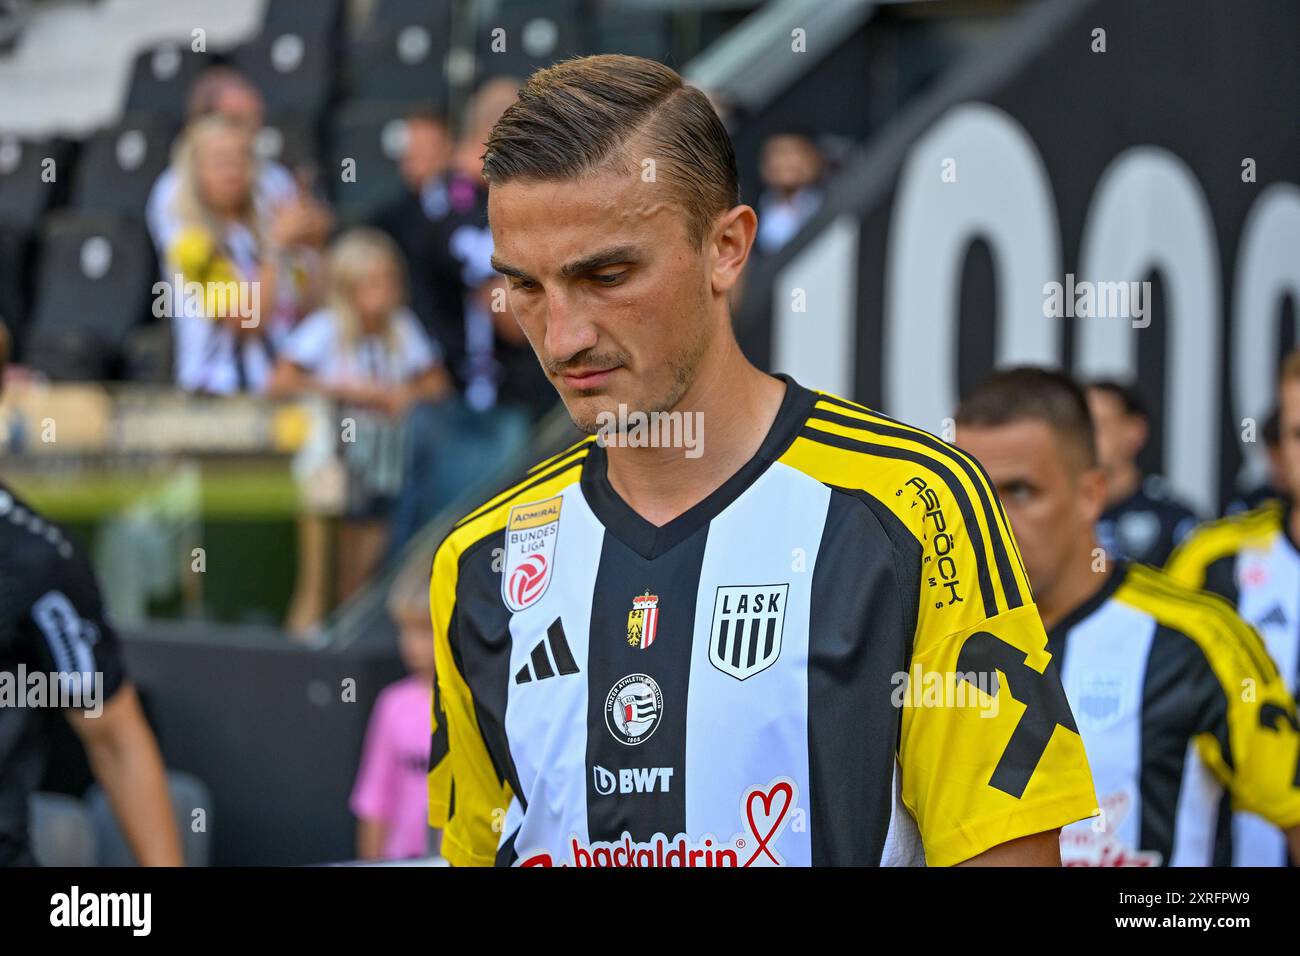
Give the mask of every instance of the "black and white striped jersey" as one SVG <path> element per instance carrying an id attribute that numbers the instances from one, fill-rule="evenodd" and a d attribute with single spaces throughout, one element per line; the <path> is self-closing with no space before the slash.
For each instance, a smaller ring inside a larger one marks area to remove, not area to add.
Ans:
<path id="1" fill-rule="evenodd" d="M 1061 669 L 1062 681 L 1084 743 L 1103 813 L 1095 819 L 1070 825 L 1062 833 L 1062 861 L 1067 865 L 1144 866 L 1194 866 L 1229 865 L 1231 805 L 1247 808 L 1281 826 L 1300 825 L 1300 735 L 1294 730 L 1295 708 L 1258 636 L 1218 596 L 1185 588 L 1159 570 L 1122 562 L 1112 566 L 1103 588 L 1049 631 L 1049 649 Z"/>
<path id="2" fill-rule="evenodd" d="M 804 389 L 789 379 L 775 423 L 754 458 L 706 499 L 664 526 L 650 525 L 617 496 L 606 477 L 606 449 L 590 439 L 535 467 L 524 480 L 462 519 L 437 550 L 430 589 L 438 674 L 430 780 L 432 824 L 444 827 L 443 853 L 455 864 L 593 865 L 954 864 L 1011 839 L 1060 827 L 1093 814 L 1097 805 L 1083 752 L 1005 516 L 979 465 L 958 449 L 853 403 Z"/>
<path id="3" fill-rule="evenodd" d="M 1300 676 L 1300 552 L 1288 533 L 1291 504 L 1274 500 L 1257 509 L 1204 524 L 1190 535 L 1169 559 L 1167 573 L 1185 585 L 1218 593 L 1234 604 L 1239 614 L 1259 632 L 1290 696 L 1295 697 Z M 1233 866 L 1286 866 L 1287 846 L 1282 831 L 1250 811 L 1235 814 L 1233 822 Z"/>

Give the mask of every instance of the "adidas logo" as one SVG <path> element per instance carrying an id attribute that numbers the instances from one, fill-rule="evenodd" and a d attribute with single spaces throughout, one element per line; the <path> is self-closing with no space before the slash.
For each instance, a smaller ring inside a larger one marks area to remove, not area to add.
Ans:
<path id="1" fill-rule="evenodd" d="M 516 685 L 531 682 L 535 679 L 539 681 L 558 675 L 562 676 L 579 673 L 579 668 L 568 645 L 560 619 L 558 617 L 548 629 L 546 637 L 535 646 L 530 654 L 530 663 L 526 664 L 517 672 L 515 679 Z M 547 648 L 548 643 L 550 647 L 549 656 Z"/>
<path id="2" fill-rule="evenodd" d="M 1285 612 L 1280 604 L 1275 604 L 1269 611 L 1255 622 L 1255 627 L 1271 626 L 1276 625 L 1283 626 L 1287 623 Z"/>

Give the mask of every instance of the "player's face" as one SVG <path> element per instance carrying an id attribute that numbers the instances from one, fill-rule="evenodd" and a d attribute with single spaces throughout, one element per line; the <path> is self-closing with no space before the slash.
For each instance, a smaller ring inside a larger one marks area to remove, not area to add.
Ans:
<path id="1" fill-rule="evenodd" d="M 1100 470 L 1082 468 L 1079 453 L 1069 448 L 1045 421 L 1028 419 L 999 426 L 987 427 L 962 426 L 957 437 L 959 445 L 977 458 L 986 470 L 1008 516 L 1034 591 L 1048 592 L 1060 578 L 1068 562 L 1076 558 L 1080 540 L 1092 541 L 1094 525 L 1102 509 L 1104 492 Z"/>
<path id="2" fill-rule="evenodd" d="M 1279 391 L 1279 415 L 1280 437 L 1279 452 L 1285 484 L 1283 486 L 1293 498 L 1300 496 L 1300 381 L 1290 380 L 1282 384 Z"/>
<path id="3" fill-rule="evenodd" d="M 710 256 L 689 243 L 684 210 L 653 183 L 643 182 L 638 167 L 630 176 L 609 171 L 563 182 L 508 182 L 490 188 L 489 213 L 495 248 L 494 265 L 508 277 L 510 308 L 578 428 L 595 433 L 602 413 L 617 415 L 620 403 L 630 411 L 668 411 L 677 405 L 691 384 L 716 330 L 710 311 Z"/>
<path id="4" fill-rule="evenodd" d="M 1087 396 L 1089 408 L 1094 423 L 1098 460 L 1104 471 L 1111 472 L 1135 460 L 1145 438 L 1145 430 L 1140 417 L 1127 414 L 1122 402 L 1111 393 L 1100 389 L 1087 389 Z"/>

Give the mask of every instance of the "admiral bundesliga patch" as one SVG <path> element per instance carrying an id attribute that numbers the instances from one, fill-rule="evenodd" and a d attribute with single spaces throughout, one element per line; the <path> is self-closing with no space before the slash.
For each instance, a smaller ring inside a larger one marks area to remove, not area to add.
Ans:
<path id="1" fill-rule="evenodd" d="M 506 528 L 505 560 L 502 578 L 502 599 L 513 612 L 520 612 L 536 603 L 545 593 L 552 577 L 556 540 L 563 496 L 557 496 L 546 500 L 512 507 Z"/>

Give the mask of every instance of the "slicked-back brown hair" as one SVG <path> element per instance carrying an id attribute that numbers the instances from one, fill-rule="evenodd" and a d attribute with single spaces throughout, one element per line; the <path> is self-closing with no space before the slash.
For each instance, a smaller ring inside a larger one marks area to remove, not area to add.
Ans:
<path id="1" fill-rule="evenodd" d="M 686 213 L 688 238 L 699 250 L 717 215 L 739 204 L 735 154 L 730 138 L 705 94 L 686 84 L 674 70 L 653 60 L 625 55 L 599 55 L 566 60 L 534 73 L 520 91 L 518 100 L 504 112 L 487 141 L 483 172 L 490 185 L 516 180 L 541 182 L 571 179 L 609 167 L 641 177 L 643 159 L 654 160 L 655 181 L 667 188 Z"/>
<path id="2" fill-rule="evenodd" d="M 1097 466 L 1095 431 L 1084 391 L 1069 375 L 1057 370 L 1021 365 L 996 372 L 969 393 L 961 402 L 955 416 L 957 427 L 997 427 L 1027 420 L 1037 420 L 1045 423 L 1061 438 L 1077 450 L 1086 468 Z"/>

